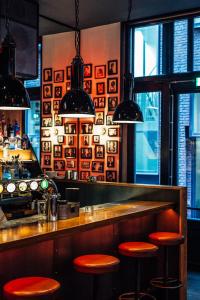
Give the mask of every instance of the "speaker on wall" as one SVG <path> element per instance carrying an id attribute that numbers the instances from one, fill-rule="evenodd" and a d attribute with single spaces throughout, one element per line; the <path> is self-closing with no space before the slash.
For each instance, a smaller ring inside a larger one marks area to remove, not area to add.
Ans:
<path id="1" fill-rule="evenodd" d="M 8 11 L 10 31 L 16 43 L 16 76 L 25 79 L 30 79 L 37 78 L 37 73 L 38 69 L 37 67 L 38 35 L 38 1 L 30 0 L 0 0 L 0 37 L 1 41 L 5 36 L 6 32 L 5 23 L 5 19 L 6 11 Z M 8 4 L 8 8 L 6 8 Z"/>

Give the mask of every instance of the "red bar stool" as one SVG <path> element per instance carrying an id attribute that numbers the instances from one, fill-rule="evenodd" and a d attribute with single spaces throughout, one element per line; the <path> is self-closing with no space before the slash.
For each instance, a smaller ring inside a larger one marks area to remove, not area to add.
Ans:
<path id="1" fill-rule="evenodd" d="M 169 277 L 168 270 L 169 265 L 168 258 L 168 248 L 172 246 L 178 246 L 182 243 L 184 242 L 184 238 L 181 234 L 172 232 L 154 232 L 149 235 L 149 241 L 158 246 L 160 246 L 164 248 L 164 272 L 163 277 L 153 278 L 151 281 L 151 285 L 157 288 L 166 289 L 176 289 L 182 287 L 182 282 L 178 279 Z"/>
<path id="2" fill-rule="evenodd" d="M 137 266 L 136 267 L 136 291 L 129 293 L 122 294 L 119 298 L 119 300 L 124 300 L 128 299 L 132 300 L 143 299 L 151 299 L 156 300 L 156 298 L 148 293 L 144 292 L 141 291 L 141 259 L 142 259 L 155 256 L 157 252 L 158 248 L 158 247 L 153 244 L 148 243 L 144 242 L 124 242 L 119 245 L 118 248 L 120 254 L 126 256 L 136 259 Z"/>
<path id="3" fill-rule="evenodd" d="M 3 290 L 4 299 L 9 300 L 31 300 L 50 299 L 54 299 L 56 293 L 60 287 L 60 283 L 57 281 L 53 279 L 44 277 L 24 277 L 16 279 L 10 281 L 4 285 Z"/>
<path id="4" fill-rule="evenodd" d="M 98 279 L 99 275 L 103 274 L 117 271 L 120 262 L 119 259 L 113 256 L 100 254 L 89 254 L 91 255 L 86 255 L 80 256 L 74 259 L 73 263 L 75 270 L 82 273 L 91 274 L 93 275 L 93 300 L 96 300 L 97 298 Z"/>

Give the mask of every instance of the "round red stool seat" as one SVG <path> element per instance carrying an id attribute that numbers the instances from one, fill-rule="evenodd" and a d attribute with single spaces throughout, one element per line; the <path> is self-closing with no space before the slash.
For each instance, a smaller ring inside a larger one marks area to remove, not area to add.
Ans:
<path id="1" fill-rule="evenodd" d="M 92 254 L 88 255 L 85 255 L 75 258 L 73 262 L 75 268 L 78 272 L 94 274 L 102 274 L 116 271 L 118 268 L 119 263 L 119 259 L 113 256 L 100 254 Z"/>
<path id="2" fill-rule="evenodd" d="M 118 247 L 120 254 L 124 255 L 125 256 L 140 258 L 151 257 L 155 255 L 158 249 L 158 247 L 153 244 L 148 243 L 144 242 L 123 242 L 125 243 L 121 243 Z"/>
<path id="3" fill-rule="evenodd" d="M 42 296 L 46 296 L 54 294 L 60 287 L 60 283 L 53 279 L 44 277 L 23 277 L 13 280 L 12 280 L 5 284 L 3 288 L 4 295 L 6 300 L 15 299 L 32 299 L 33 296 L 35 300 L 38 296 L 38 298 Z"/>
<path id="4" fill-rule="evenodd" d="M 173 232 L 154 232 L 149 235 L 149 241 L 159 246 L 171 246 L 178 245 L 184 242 L 184 238 L 181 234 Z"/>

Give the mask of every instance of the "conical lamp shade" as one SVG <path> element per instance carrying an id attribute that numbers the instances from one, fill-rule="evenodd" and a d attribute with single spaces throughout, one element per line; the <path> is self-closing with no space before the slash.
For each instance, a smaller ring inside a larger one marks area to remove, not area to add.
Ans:
<path id="1" fill-rule="evenodd" d="M 25 110 L 30 108 L 30 101 L 29 96 L 27 91 L 21 82 L 13 76 L 4 76 L 0 78 L 0 110 Z"/>
<path id="2" fill-rule="evenodd" d="M 143 122 L 143 115 L 138 104 L 134 101 L 130 100 L 126 100 L 122 102 L 116 107 L 113 117 L 113 122 L 116 123 L 138 123 Z"/>

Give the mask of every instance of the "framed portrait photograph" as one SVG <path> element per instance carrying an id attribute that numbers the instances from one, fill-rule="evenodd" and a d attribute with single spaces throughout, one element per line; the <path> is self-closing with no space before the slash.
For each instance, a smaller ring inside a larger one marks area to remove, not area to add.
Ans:
<path id="1" fill-rule="evenodd" d="M 84 78 L 91 78 L 92 76 L 92 64 L 84 64 Z"/>
<path id="2" fill-rule="evenodd" d="M 55 71 L 54 72 L 54 83 L 64 82 L 64 70 L 57 70 Z"/>
<path id="3" fill-rule="evenodd" d="M 115 166 L 115 156 L 107 156 L 107 167 L 110 168 L 114 168 Z"/>
<path id="4" fill-rule="evenodd" d="M 90 172 L 88 171 L 81 171 L 80 174 L 80 180 L 88 180 L 89 176 L 90 176 Z"/>
<path id="5" fill-rule="evenodd" d="M 84 159 L 91 159 L 92 157 L 92 148 L 90 147 L 87 148 L 83 147 L 82 149 L 81 147 L 81 158 Z"/>
<path id="6" fill-rule="evenodd" d="M 57 86 L 55 87 L 54 88 L 54 98 L 62 98 L 62 86 Z"/>
<path id="7" fill-rule="evenodd" d="M 43 87 L 43 97 L 44 99 L 51 98 L 53 97 L 52 92 L 52 84 L 44 84 Z"/>
<path id="8" fill-rule="evenodd" d="M 108 75 L 114 75 L 118 74 L 118 60 L 109 60 L 108 63 Z"/>
<path id="9" fill-rule="evenodd" d="M 119 128 L 108 128 L 108 136 L 111 137 L 115 137 L 119 136 Z"/>
<path id="10" fill-rule="evenodd" d="M 76 161 L 69 159 L 71 160 L 66 160 L 66 168 L 75 168 L 76 166 Z"/>
<path id="11" fill-rule="evenodd" d="M 104 162 L 102 161 L 92 161 L 92 172 L 100 173 L 104 173 Z"/>
<path id="12" fill-rule="evenodd" d="M 41 129 L 41 137 L 43 138 L 47 138 L 51 137 L 51 133 L 49 129 Z"/>
<path id="13" fill-rule="evenodd" d="M 42 141 L 41 144 L 41 152 L 43 152 L 50 153 L 52 150 L 51 141 Z"/>
<path id="14" fill-rule="evenodd" d="M 104 112 L 102 111 L 98 111 L 97 113 L 96 111 L 95 125 L 104 125 Z"/>
<path id="15" fill-rule="evenodd" d="M 62 158 L 62 145 L 54 145 L 53 148 L 53 154 L 54 158 Z"/>
<path id="16" fill-rule="evenodd" d="M 50 118 L 42 118 L 42 127 L 52 127 L 52 117 L 48 117 Z"/>
<path id="17" fill-rule="evenodd" d="M 70 91 L 71 87 L 71 83 L 72 82 L 68 81 L 66 83 L 66 92 L 69 91 Z"/>
<path id="18" fill-rule="evenodd" d="M 66 80 L 71 80 L 71 66 L 67 66 L 66 69 Z"/>
<path id="19" fill-rule="evenodd" d="M 105 158 L 105 146 L 103 145 L 95 145 L 95 158 L 103 158 L 101 159 Z"/>
<path id="20" fill-rule="evenodd" d="M 118 97 L 108 97 L 108 111 L 114 111 L 118 104 Z"/>
<path id="21" fill-rule="evenodd" d="M 65 161 L 63 160 L 54 160 L 54 170 L 57 171 L 64 171 L 65 169 Z"/>
<path id="22" fill-rule="evenodd" d="M 43 102 L 43 113 L 44 115 L 48 115 L 51 114 L 51 102 L 50 101 L 47 101 Z"/>
<path id="23" fill-rule="evenodd" d="M 43 164 L 46 166 L 50 166 L 51 164 L 51 155 L 44 155 L 43 158 Z"/>
<path id="24" fill-rule="evenodd" d="M 81 134 L 92 134 L 93 132 L 93 123 L 82 123 L 81 126 Z"/>
<path id="25" fill-rule="evenodd" d="M 64 126 L 64 130 L 65 134 L 76 134 L 76 123 L 65 123 Z"/>
<path id="26" fill-rule="evenodd" d="M 53 109 L 54 111 L 58 111 L 59 109 L 60 101 L 62 100 L 54 100 L 53 103 Z"/>
<path id="27" fill-rule="evenodd" d="M 111 182 L 116 182 L 117 180 L 117 172 L 116 171 L 112 171 L 108 170 L 110 171 L 106 171 L 106 181 Z"/>
<path id="28" fill-rule="evenodd" d="M 95 145 L 96 144 L 100 143 L 100 135 L 93 135 L 92 137 L 92 141 Z"/>
<path id="29" fill-rule="evenodd" d="M 111 140 L 107 140 L 109 141 L 106 141 L 106 152 L 109 154 L 117 154 L 118 152 L 118 141 Z"/>
<path id="30" fill-rule="evenodd" d="M 56 113 L 54 115 L 54 126 L 63 126 L 63 118 Z"/>
<path id="31" fill-rule="evenodd" d="M 112 123 L 113 116 L 111 115 L 106 115 L 106 125 L 114 125 L 113 121 Z"/>
<path id="32" fill-rule="evenodd" d="M 88 161 L 81 161 L 81 168 L 84 169 L 90 169 L 90 162 Z"/>
<path id="33" fill-rule="evenodd" d="M 98 65 L 100 66 L 95 66 L 95 79 L 99 79 L 107 77 L 106 76 L 106 65 Z"/>
<path id="34" fill-rule="evenodd" d="M 114 78 L 107 78 L 107 93 L 111 94 L 118 93 L 118 78 L 116 77 Z"/>
<path id="35" fill-rule="evenodd" d="M 97 82 L 96 85 L 96 93 L 97 95 L 101 95 L 105 94 L 105 82 Z"/>
<path id="36" fill-rule="evenodd" d="M 97 181 L 104 181 L 105 179 L 106 178 L 102 175 L 97 175 L 99 176 L 96 176 Z"/>
<path id="37" fill-rule="evenodd" d="M 89 94 L 93 93 L 92 92 L 92 80 L 84 80 L 84 91 Z"/>
<path id="38" fill-rule="evenodd" d="M 57 135 L 57 142 L 61 144 L 65 142 L 65 136 L 63 135 Z"/>
<path id="39" fill-rule="evenodd" d="M 53 75 L 52 70 L 52 68 L 46 68 L 44 69 L 43 70 L 43 82 L 49 82 L 53 80 L 52 73 Z"/>
<path id="40" fill-rule="evenodd" d="M 70 148 L 72 147 L 69 147 L 65 148 L 65 158 L 76 158 L 76 148 L 74 147 Z"/>
<path id="41" fill-rule="evenodd" d="M 75 141 L 75 137 L 71 135 L 70 134 L 67 138 L 68 146 L 74 146 Z"/>
<path id="42" fill-rule="evenodd" d="M 106 98 L 104 97 L 95 97 L 94 99 L 93 97 L 93 101 L 95 108 L 105 108 Z"/>
<path id="43" fill-rule="evenodd" d="M 88 135 L 83 135 L 85 136 L 81 136 L 81 145 L 85 146 L 89 146 L 90 142 L 90 136 Z"/>

